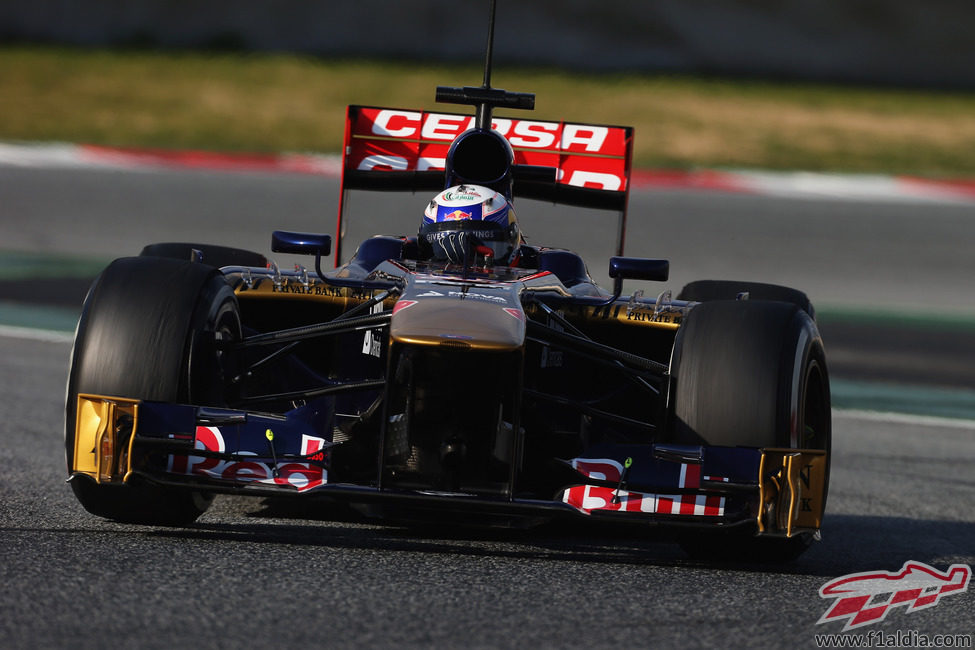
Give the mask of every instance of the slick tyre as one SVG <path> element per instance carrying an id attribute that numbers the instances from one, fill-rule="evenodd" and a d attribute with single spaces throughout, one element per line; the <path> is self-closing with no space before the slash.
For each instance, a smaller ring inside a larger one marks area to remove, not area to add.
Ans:
<path id="1" fill-rule="evenodd" d="M 215 341 L 240 339 L 240 319 L 235 295 L 220 273 L 209 265 L 149 256 L 117 259 L 96 279 L 86 299 L 76 333 L 68 381 L 65 426 L 65 442 L 69 472 L 73 458 L 77 394 L 86 393 L 147 400 L 217 406 L 226 404 L 225 385 L 226 362 Z M 208 508 L 211 498 L 190 490 L 155 485 L 133 479 L 123 485 L 99 485 L 86 476 L 76 476 L 70 483 L 82 506 L 93 514 L 118 521 L 156 525 L 185 525 L 193 521 Z"/>
<path id="2" fill-rule="evenodd" d="M 185 243 L 156 243 L 144 247 L 139 255 L 146 257 L 161 257 L 189 261 L 193 259 L 195 251 L 200 253 L 202 263 L 215 268 L 221 268 L 227 266 L 264 267 L 268 264 L 266 257 L 258 253 L 243 249 L 207 244 Z"/>
<path id="3" fill-rule="evenodd" d="M 714 300 L 692 307 L 678 332 L 672 362 L 673 386 L 671 435 L 679 444 L 820 449 L 827 452 L 827 477 L 831 437 L 831 418 L 829 381 L 822 340 L 809 312 L 794 302 L 739 300 Z M 710 535 L 697 534 L 685 536 L 681 544 L 691 555 L 709 558 L 740 559 L 750 557 L 772 562 L 794 559 L 811 544 L 811 535 L 805 534 L 788 539 L 764 538 L 733 534 Z"/>
<path id="4" fill-rule="evenodd" d="M 764 300 L 790 302 L 797 305 L 815 319 L 815 314 L 811 302 L 805 293 L 796 289 L 780 285 L 752 282 L 717 280 L 700 280 L 686 284 L 677 296 L 679 300 L 703 302 L 717 300 L 736 300 L 740 294 L 747 293 L 751 301 Z"/>

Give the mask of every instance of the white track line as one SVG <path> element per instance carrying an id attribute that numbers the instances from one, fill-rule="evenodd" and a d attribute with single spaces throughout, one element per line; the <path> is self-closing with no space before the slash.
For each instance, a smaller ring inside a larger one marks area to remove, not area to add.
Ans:
<path id="1" fill-rule="evenodd" d="M 69 332 L 38 329 L 16 326 L 4 325 L 0 324 L 0 336 L 11 338 L 16 338 L 55 343 L 72 343 L 74 339 L 74 334 Z"/>
<path id="2" fill-rule="evenodd" d="M 933 426 L 975 430 L 975 420 L 971 419 L 957 418 L 873 411 L 850 409 L 838 409 L 834 408 L 832 413 L 836 416 L 868 421 L 901 424 L 908 424 L 918 426 Z"/>

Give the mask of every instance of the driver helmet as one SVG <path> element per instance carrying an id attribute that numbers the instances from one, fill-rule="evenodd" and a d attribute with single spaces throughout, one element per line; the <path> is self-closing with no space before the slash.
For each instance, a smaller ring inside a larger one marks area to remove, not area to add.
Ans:
<path id="1" fill-rule="evenodd" d="M 485 246 L 491 249 L 495 263 L 507 263 L 512 253 L 518 249 L 522 241 L 514 210 L 510 203 L 501 193 L 483 186 L 471 184 L 462 184 L 445 189 L 430 201 L 424 213 L 419 232 L 419 241 L 428 247 L 452 233 L 468 232 L 476 240 L 476 244 Z"/>

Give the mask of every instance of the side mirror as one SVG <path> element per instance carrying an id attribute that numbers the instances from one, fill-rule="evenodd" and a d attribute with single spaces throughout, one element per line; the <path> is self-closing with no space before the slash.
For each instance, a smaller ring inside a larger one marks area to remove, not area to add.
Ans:
<path id="1" fill-rule="evenodd" d="M 669 261 L 660 259 L 635 258 L 625 257 L 610 257 L 609 276 L 617 280 L 628 279 L 655 281 L 667 281 L 669 277 Z"/>
<path id="2" fill-rule="evenodd" d="M 284 231 L 273 231 L 272 236 L 272 243 L 271 247 L 273 252 L 290 254 L 309 255 L 315 255 L 315 269 L 317 274 L 323 281 L 327 281 L 321 269 L 321 258 L 330 254 L 331 250 L 331 236 L 327 234 L 315 234 Z"/>
<path id="3" fill-rule="evenodd" d="M 604 304 L 613 304 L 622 294 L 623 279 L 630 279 L 654 281 L 666 281 L 669 277 L 669 261 L 660 259 L 635 258 L 614 256 L 610 258 L 609 276 L 614 279 L 614 285 L 613 296 Z"/>
<path id="4" fill-rule="evenodd" d="M 331 251 L 331 236 L 327 234 L 317 234 L 282 231 L 273 231 L 271 248 L 273 252 L 304 255 L 328 256 Z"/>

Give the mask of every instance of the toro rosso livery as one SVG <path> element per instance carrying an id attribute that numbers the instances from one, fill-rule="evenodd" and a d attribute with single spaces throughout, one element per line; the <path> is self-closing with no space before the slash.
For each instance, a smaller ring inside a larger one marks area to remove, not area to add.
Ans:
<path id="1" fill-rule="evenodd" d="M 334 269 L 322 270 L 333 240 L 327 235 L 274 231 L 272 251 L 314 256 L 314 269 L 283 270 L 257 253 L 204 244 L 156 244 L 108 266 L 91 287 L 79 322 L 68 383 L 66 449 L 70 484 L 82 505 L 96 515 L 127 522 L 180 525 L 196 520 L 216 493 L 341 499 L 371 515 L 406 520 L 446 517 L 471 523 L 525 525 L 562 517 L 671 526 L 685 550 L 705 554 L 754 551 L 769 559 L 795 557 L 817 536 L 827 498 L 830 444 L 830 399 L 826 361 L 809 300 L 799 291 L 774 285 L 731 281 L 702 281 L 652 297 L 622 294 L 622 280 L 666 281 L 667 261 L 623 257 L 632 129 L 622 127 L 494 118 L 493 108 L 533 108 L 533 96 L 490 88 L 487 72 L 481 88 L 438 88 L 438 100 L 475 106 L 475 115 L 351 106 L 347 118 L 342 195 L 361 189 L 426 191 L 402 217 L 403 233 L 364 240 L 346 262 L 342 253 L 346 201 L 340 207 Z M 608 263 L 614 291 L 596 287 L 576 253 L 526 243 L 514 214 L 520 196 L 620 212 L 616 255 Z"/>

